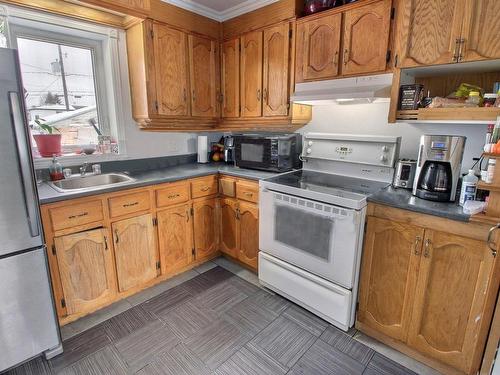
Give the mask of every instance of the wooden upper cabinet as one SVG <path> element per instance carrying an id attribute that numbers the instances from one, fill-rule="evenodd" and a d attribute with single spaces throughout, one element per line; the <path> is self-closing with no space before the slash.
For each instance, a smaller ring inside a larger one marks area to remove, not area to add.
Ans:
<path id="1" fill-rule="evenodd" d="M 62 287 L 68 315 L 90 311 L 111 300 L 116 293 L 115 274 L 107 229 L 98 229 L 54 238 L 56 248 L 57 258 Z"/>
<path id="2" fill-rule="evenodd" d="M 121 12 L 135 16 L 145 16 L 149 15 L 151 8 L 150 0 L 80 0 L 80 1 L 94 5 L 104 8 Z"/>
<path id="3" fill-rule="evenodd" d="M 243 35 L 241 38 L 241 61 L 240 65 L 241 85 L 241 92 L 240 96 L 241 106 L 241 117 L 262 117 L 262 88 L 263 66 L 263 34 L 261 30 Z"/>
<path id="4" fill-rule="evenodd" d="M 222 117 L 229 118 L 234 118 L 239 117 L 240 113 L 240 41 L 238 37 L 237 39 L 227 41 L 222 44 Z"/>
<path id="5" fill-rule="evenodd" d="M 424 230 L 414 226 L 373 217 L 368 217 L 367 234 L 366 233 L 361 274 L 358 319 L 362 323 L 397 340 L 405 341 L 409 329 L 411 310 L 413 305 L 417 274 L 424 234 Z"/>
<path id="6" fill-rule="evenodd" d="M 259 238 L 259 213 L 258 206 L 252 203 L 240 202 L 238 212 L 239 223 L 238 224 L 238 236 L 239 250 L 238 259 L 256 270 L 258 266 Z"/>
<path id="7" fill-rule="evenodd" d="M 478 344 L 479 328 L 483 323 L 486 296 L 495 259 L 485 242 L 474 240 L 436 231 L 426 230 L 414 305 L 407 344 L 419 351 L 465 372 L 470 373 L 475 350 Z"/>
<path id="8" fill-rule="evenodd" d="M 215 117 L 217 113 L 216 93 L 217 89 L 216 80 L 216 45 L 215 41 L 190 34 L 188 38 L 189 50 L 190 85 L 191 87 L 191 115 L 201 117 Z"/>
<path id="9" fill-rule="evenodd" d="M 289 83 L 288 79 L 289 75 L 290 28 L 288 22 L 268 29 L 264 30 L 263 35 L 263 112 L 264 117 L 275 116 L 286 116 L 288 112 L 289 97 L 288 93 Z"/>
<path id="10" fill-rule="evenodd" d="M 467 0 L 466 14 L 464 26 L 462 34 L 463 42 L 461 53 L 463 61 L 470 61 L 500 58 L 500 23 L 498 17 L 500 13 L 500 1 L 496 0 Z"/>
<path id="11" fill-rule="evenodd" d="M 154 33 L 154 47 L 155 75 L 157 106 L 158 115 L 175 116 L 187 116 L 190 114 L 188 96 L 187 49 L 187 36 L 184 32 L 170 28 L 161 24 L 155 23 L 153 27 Z M 204 63 L 209 64 L 206 60 Z"/>
<path id="12" fill-rule="evenodd" d="M 153 223 L 153 218 L 151 214 L 148 214 L 119 221 L 112 224 L 115 254 L 119 291 L 123 292 L 138 286 L 143 285 L 157 276 L 157 254 Z"/>
<path id="13" fill-rule="evenodd" d="M 221 235 L 220 240 L 220 245 L 221 251 L 235 258 L 239 257 L 238 256 L 237 229 L 237 201 L 226 198 L 220 200 L 220 231 Z"/>
<path id="14" fill-rule="evenodd" d="M 344 13 L 344 33 L 342 75 L 349 75 L 383 71 L 386 69 L 391 21 L 391 8 L 392 0 L 383 0 L 367 6 L 351 10 Z"/>
<path id="15" fill-rule="evenodd" d="M 339 74 L 339 66 L 341 33 L 342 15 L 338 13 L 303 22 L 298 22 L 297 27 L 296 60 L 296 72 L 295 79 L 297 83 L 307 81 L 334 78 Z"/>
<path id="16" fill-rule="evenodd" d="M 437 1 L 419 0 L 400 2 L 404 8 L 399 12 L 401 17 L 398 29 L 399 46 L 399 67 L 410 67 L 424 65 L 446 64 L 455 62 L 458 53 L 466 0 L 441 0 Z"/>
<path id="17" fill-rule="evenodd" d="M 189 265 L 193 261 L 192 248 L 192 224 L 190 218 L 190 204 L 183 205 L 164 210 L 157 212 L 158 228 L 158 237 L 160 254 L 160 258 L 162 274 L 174 273 Z"/>
<path id="18" fill-rule="evenodd" d="M 193 205 L 194 242 L 196 261 L 211 257 L 217 250 L 218 244 L 217 210 L 217 198 L 211 198 L 195 201 Z"/>

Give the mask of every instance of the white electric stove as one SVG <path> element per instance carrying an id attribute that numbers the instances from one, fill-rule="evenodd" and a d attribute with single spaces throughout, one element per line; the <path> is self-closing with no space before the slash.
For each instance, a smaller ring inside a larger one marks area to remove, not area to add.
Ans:
<path id="1" fill-rule="evenodd" d="M 354 323 L 355 311 L 367 200 L 368 196 L 390 185 L 394 172 L 394 165 L 399 155 L 400 137 L 345 135 L 317 133 L 306 133 L 303 137 L 303 148 L 301 157 L 304 163 L 303 169 L 278 175 L 260 182 L 260 228 L 259 279 L 262 284 L 293 301 L 340 328 L 347 331 Z"/>

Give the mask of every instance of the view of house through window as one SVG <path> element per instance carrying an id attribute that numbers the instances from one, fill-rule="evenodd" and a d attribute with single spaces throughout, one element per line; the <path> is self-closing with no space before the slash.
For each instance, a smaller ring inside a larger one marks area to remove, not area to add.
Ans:
<path id="1" fill-rule="evenodd" d="M 34 39 L 17 37 L 17 46 L 19 54 L 24 90 L 28 120 L 33 134 L 46 132 L 48 127 L 44 126 L 55 127 L 54 133 L 61 133 L 62 154 L 78 154 L 84 151 L 90 152 L 97 147 L 99 141 L 98 136 L 104 132 L 100 129 L 97 102 L 97 96 L 93 50 L 88 48 L 61 44 L 56 41 Z M 36 143 L 32 144 L 36 151 Z"/>

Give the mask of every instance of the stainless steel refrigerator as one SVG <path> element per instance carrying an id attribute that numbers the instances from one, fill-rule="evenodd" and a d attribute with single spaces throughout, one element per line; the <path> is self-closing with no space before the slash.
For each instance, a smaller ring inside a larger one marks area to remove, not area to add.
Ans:
<path id="1" fill-rule="evenodd" d="M 0 48 L 0 372 L 23 362 L 42 353 L 49 357 L 59 354 L 62 350 L 50 283 L 46 254 L 40 218 L 37 193 L 25 112 L 24 98 L 17 55 L 15 50 Z"/>

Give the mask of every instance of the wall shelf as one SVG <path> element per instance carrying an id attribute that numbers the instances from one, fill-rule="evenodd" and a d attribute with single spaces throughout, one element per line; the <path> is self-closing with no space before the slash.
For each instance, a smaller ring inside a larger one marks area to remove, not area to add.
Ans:
<path id="1" fill-rule="evenodd" d="M 482 107 L 476 108 L 422 108 L 415 110 L 411 110 L 397 111 L 396 118 L 400 121 L 419 123 L 426 123 L 475 124 L 488 124 L 496 121 L 496 119 L 500 114 L 500 108 L 490 107 L 486 108 Z"/>

